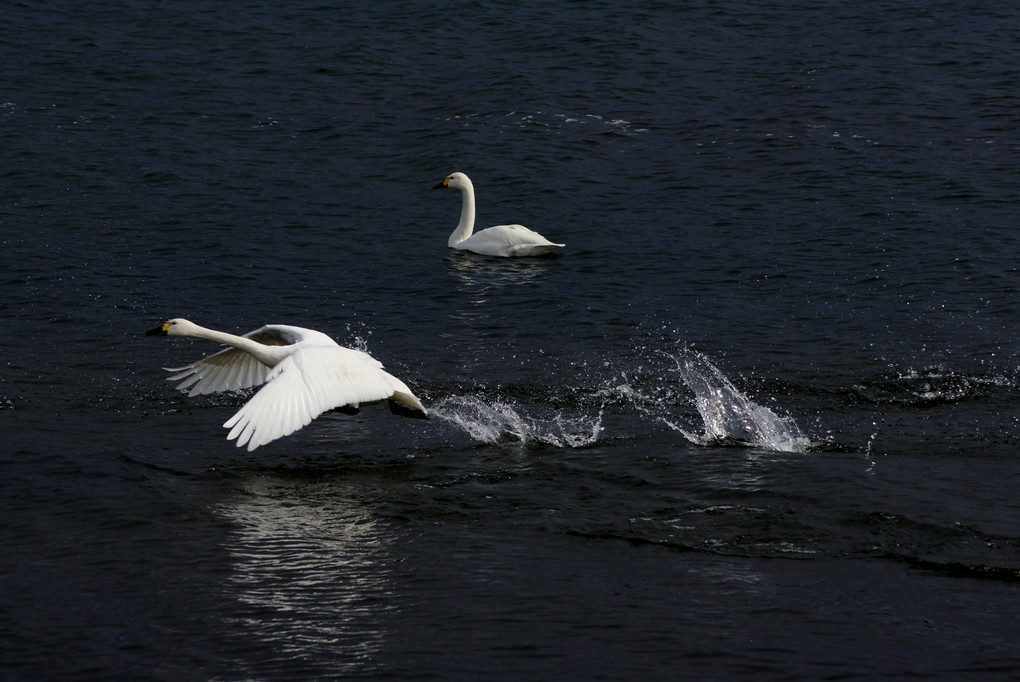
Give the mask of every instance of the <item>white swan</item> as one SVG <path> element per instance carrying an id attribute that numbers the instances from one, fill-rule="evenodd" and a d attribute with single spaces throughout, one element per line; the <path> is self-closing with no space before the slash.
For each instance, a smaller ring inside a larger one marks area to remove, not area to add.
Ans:
<path id="1" fill-rule="evenodd" d="M 475 202 L 473 186 L 468 176 L 460 172 L 454 172 L 432 189 L 454 188 L 460 191 L 462 198 L 462 211 L 459 224 L 449 238 L 448 247 L 470 251 L 484 255 L 506 257 L 536 256 L 548 253 L 566 245 L 551 242 L 540 234 L 520 225 L 501 225 L 490 227 L 473 234 L 475 218 Z"/>
<path id="2" fill-rule="evenodd" d="M 167 380 L 184 380 L 176 387 L 192 396 L 215 392 L 238 390 L 266 383 L 223 427 L 231 429 L 227 440 L 237 439 L 237 447 L 248 444 L 248 451 L 299 430 L 325 411 L 344 408 L 353 413 L 361 403 L 389 399 L 392 412 L 408 416 L 427 417 L 427 410 L 405 384 L 382 369 L 382 364 L 364 352 L 339 346 L 332 338 L 318 331 L 292 326 L 269 324 L 240 337 L 206 328 L 176 317 L 145 334 L 200 338 L 218 342 L 230 347 L 186 366 L 166 369 L 176 373 Z"/>

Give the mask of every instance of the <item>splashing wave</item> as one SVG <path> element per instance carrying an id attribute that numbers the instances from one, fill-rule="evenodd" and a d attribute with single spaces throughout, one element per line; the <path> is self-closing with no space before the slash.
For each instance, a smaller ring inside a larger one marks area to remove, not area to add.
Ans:
<path id="1" fill-rule="evenodd" d="M 673 415 L 677 403 L 685 403 L 690 399 L 679 393 L 661 376 L 649 387 L 641 388 L 643 379 L 623 375 L 618 385 L 608 386 L 600 392 L 604 399 L 620 399 L 630 404 L 645 416 L 659 421 L 697 445 L 736 445 L 754 447 L 784 452 L 805 452 L 815 448 L 816 444 L 802 432 L 792 418 L 780 416 L 754 401 L 735 387 L 733 383 L 701 353 L 682 348 L 677 354 L 659 352 L 662 356 L 675 363 L 675 369 L 666 370 L 677 374 L 686 388 L 694 393 L 693 404 L 700 416 L 704 431 L 698 434 L 694 428 L 681 426 Z"/>
<path id="2" fill-rule="evenodd" d="M 805 452 L 812 447 L 812 441 L 801 431 L 792 418 L 779 416 L 767 408 L 756 403 L 740 391 L 701 353 L 686 351 L 674 357 L 680 377 L 695 394 L 694 403 L 704 422 L 705 432 L 699 435 L 686 430 L 668 420 L 663 420 L 667 425 L 683 434 L 690 441 L 697 444 L 732 442 L 784 452 Z"/>
<path id="3" fill-rule="evenodd" d="M 431 415 L 458 426 L 476 440 L 490 444 L 508 440 L 518 441 L 524 443 L 537 442 L 560 447 L 576 448 L 590 446 L 596 443 L 602 430 L 602 411 L 595 416 L 585 416 L 569 417 L 559 412 L 547 419 L 541 419 L 521 414 L 518 407 L 499 401 L 488 402 L 472 396 L 451 396 L 430 408 Z"/>

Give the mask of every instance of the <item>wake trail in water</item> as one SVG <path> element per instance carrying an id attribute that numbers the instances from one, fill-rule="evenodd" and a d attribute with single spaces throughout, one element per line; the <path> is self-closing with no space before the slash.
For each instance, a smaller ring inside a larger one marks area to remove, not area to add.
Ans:
<path id="1" fill-rule="evenodd" d="M 476 396 L 451 396 L 430 407 L 430 413 L 438 419 L 454 425 L 477 441 L 490 444 L 504 442 L 541 443 L 563 448 L 581 448 L 597 444 L 603 432 L 603 413 L 607 404 L 616 403 L 636 410 L 646 418 L 660 422 L 693 444 L 701 446 L 745 446 L 784 452 L 803 453 L 820 447 L 802 432 L 791 416 L 781 416 L 742 393 L 703 353 L 687 349 L 673 353 L 656 351 L 658 355 L 668 360 L 669 368 L 650 379 L 641 369 L 634 377 L 623 374 L 610 380 L 583 401 L 596 414 L 569 414 L 563 410 L 541 405 L 518 405 L 498 399 L 487 399 Z M 683 425 L 675 414 L 677 404 L 693 404 L 700 418 L 701 433 L 696 419 Z"/>
<path id="2" fill-rule="evenodd" d="M 430 408 L 430 415 L 459 427 L 477 441 L 492 444 L 504 441 L 517 441 L 523 443 L 542 443 L 558 447 L 580 448 L 590 446 L 596 443 L 602 430 L 602 410 L 595 416 L 567 416 L 558 411 L 546 420 L 522 414 L 522 408 L 500 401 L 487 401 L 471 396 L 450 396 Z"/>

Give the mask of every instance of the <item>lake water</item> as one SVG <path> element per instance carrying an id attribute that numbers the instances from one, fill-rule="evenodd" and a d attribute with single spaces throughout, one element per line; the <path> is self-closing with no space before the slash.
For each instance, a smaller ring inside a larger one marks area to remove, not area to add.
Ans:
<path id="1" fill-rule="evenodd" d="M 0 250 L 4 361 L 0 385 L 0 678 L 5 680 L 840 679 L 1011 679 L 1020 675 L 1020 231 L 1020 11 L 1005 3 L 500 2 L 272 3 L 55 0 L 6 6 L 0 36 Z M 189 397 L 175 391 L 165 372 L 217 350 L 210 342 L 146 337 L 142 332 L 173 316 L 238 334 L 271 322 L 308 326 L 375 355 L 423 399 L 433 418 L 407 421 L 374 404 L 354 416 L 330 412 L 295 434 L 249 453 L 232 446 L 222 426 L 248 395 Z M 480 226 L 520 222 L 567 246 L 551 258 L 505 260 L 452 251 L 445 245 L 461 211 L 458 195 L 430 189 L 454 170 L 474 179 Z"/>

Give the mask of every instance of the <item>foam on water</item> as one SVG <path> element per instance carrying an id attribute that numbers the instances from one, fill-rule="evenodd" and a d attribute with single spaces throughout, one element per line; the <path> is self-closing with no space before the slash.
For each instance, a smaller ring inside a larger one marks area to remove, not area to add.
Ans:
<path id="1" fill-rule="evenodd" d="M 997 389 L 1014 389 L 1018 386 L 1016 380 L 1000 373 L 989 375 L 958 372 L 942 366 L 934 366 L 916 370 L 894 371 L 886 376 L 861 382 L 853 386 L 854 392 L 865 401 L 881 405 L 899 404 L 906 405 L 928 406 L 974 399 Z"/>
<path id="2" fill-rule="evenodd" d="M 522 408 L 500 401 L 487 401 L 471 396 L 450 396 L 430 408 L 430 415 L 460 427 L 474 439 L 486 443 L 495 443 L 506 440 L 514 440 L 523 443 L 535 442 L 561 447 L 579 448 L 594 445 L 602 430 L 602 411 L 594 416 L 568 416 L 558 411 L 550 418 L 542 419 L 522 414 Z"/>

